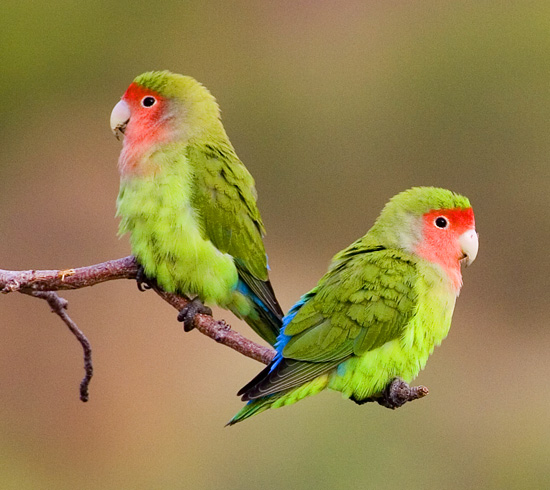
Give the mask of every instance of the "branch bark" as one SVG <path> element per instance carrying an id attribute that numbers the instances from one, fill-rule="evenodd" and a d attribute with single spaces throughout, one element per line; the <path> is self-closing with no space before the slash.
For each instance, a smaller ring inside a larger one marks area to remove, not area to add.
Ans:
<path id="1" fill-rule="evenodd" d="M 80 399 L 84 402 L 88 400 L 88 388 L 93 372 L 90 343 L 71 318 L 66 313 L 68 302 L 57 295 L 54 291 L 78 289 L 91 286 L 111 280 L 122 279 L 135 279 L 139 270 L 134 256 L 129 256 L 81 268 L 58 270 L 37 270 L 15 271 L 0 269 L 0 293 L 6 294 L 17 292 L 44 299 L 48 302 L 53 312 L 59 316 L 82 345 L 84 353 L 85 376 L 81 383 L 80 390 Z M 194 318 L 194 327 L 203 334 L 213 339 L 217 342 L 227 346 L 248 357 L 268 365 L 275 355 L 275 350 L 259 345 L 232 330 L 229 324 L 222 320 L 218 321 L 209 315 L 197 314 Z M 160 297 L 179 311 L 189 302 L 188 298 L 153 288 Z"/>

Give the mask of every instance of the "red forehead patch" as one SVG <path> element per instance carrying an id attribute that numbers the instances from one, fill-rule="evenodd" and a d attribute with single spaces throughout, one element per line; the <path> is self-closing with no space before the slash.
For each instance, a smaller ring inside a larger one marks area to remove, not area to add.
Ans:
<path id="1" fill-rule="evenodd" d="M 438 216 L 444 216 L 449 221 L 449 228 L 453 229 L 459 232 L 465 231 L 469 229 L 475 228 L 475 219 L 473 210 L 471 207 L 466 209 L 462 208 L 435 210 L 430 211 L 424 214 L 425 221 L 435 220 Z"/>
<path id="2" fill-rule="evenodd" d="M 165 99 L 153 90 L 147 88 L 137 84 L 134 81 L 128 88 L 124 94 L 122 98 L 129 101 L 141 102 L 142 98 L 148 95 L 151 95 L 160 100 Z"/>

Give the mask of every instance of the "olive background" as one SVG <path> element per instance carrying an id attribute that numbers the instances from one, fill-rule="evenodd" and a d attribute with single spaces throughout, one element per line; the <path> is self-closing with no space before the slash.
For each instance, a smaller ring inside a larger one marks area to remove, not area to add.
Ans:
<path id="1" fill-rule="evenodd" d="M 115 213 L 120 145 L 108 128 L 110 111 L 135 76 L 150 69 L 166 69 L 194 76 L 211 90 L 221 106 L 225 127 L 239 155 L 256 179 L 274 287 L 285 310 L 314 285 L 335 253 L 366 232 L 388 198 L 415 185 L 439 185 L 467 195 L 474 206 L 480 239 L 479 258 L 466 271 L 449 338 L 435 352 L 417 381 L 430 387 L 430 396 L 393 412 L 372 404 L 360 407 L 329 391 L 292 406 L 267 412 L 229 429 L 223 426 L 242 405 L 234 393 L 263 367 L 195 332 L 184 333 L 174 311 L 153 293 L 139 293 L 134 282 L 121 280 L 62 294 L 70 302 L 69 313 L 93 344 L 95 372 L 87 405 L 78 400 L 78 385 L 83 374 L 81 348 L 44 302 L 17 294 L 0 296 L 0 487 L 8 489 L 334 489 L 549 488 L 550 469 L 548 272 L 550 155 L 550 6 L 547 2 L 390 1 L 302 2 L 143 1 L 5 1 L 0 21 L 0 269 L 72 268 L 129 255 L 128 238 L 118 239 Z M 247 326 L 223 310 L 214 312 L 250 338 L 258 339 Z"/>

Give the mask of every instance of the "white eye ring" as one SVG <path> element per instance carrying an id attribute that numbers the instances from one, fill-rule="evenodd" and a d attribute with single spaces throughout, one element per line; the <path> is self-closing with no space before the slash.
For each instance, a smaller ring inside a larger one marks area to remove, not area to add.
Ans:
<path id="1" fill-rule="evenodd" d="M 145 96 L 141 101 L 141 105 L 146 108 L 149 108 L 156 104 L 157 100 L 152 96 L 148 95 L 149 96 Z"/>
<path id="2" fill-rule="evenodd" d="M 435 226 L 441 229 L 443 229 L 447 228 L 449 224 L 447 218 L 446 218 L 442 216 L 438 216 L 434 221 Z"/>

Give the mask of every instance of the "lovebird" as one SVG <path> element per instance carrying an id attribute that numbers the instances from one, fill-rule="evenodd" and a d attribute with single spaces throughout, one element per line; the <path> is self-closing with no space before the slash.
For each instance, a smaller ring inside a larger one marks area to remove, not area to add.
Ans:
<path id="1" fill-rule="evenodd" d="M 112 111 L 110 125 L 117 138 L 123 138 L 123 146 L 118 162 L 120 189 L 117 201 L 117 216 L 121 217 L 119 234 L 129 233 L 132 252 L 141 268 L 137 283 L 150 282 L 168 292 L 187 295 L 195 298 L 178 316 L 187 330 L 191 330 L 194 314 L 212 312 L 203 303 L 214 304 L 230 310 L 245 321 L 266 341 L 273 345 L 280 330 L 283 313 L 269 281 L 267 259 L 262 239 L 265 231 L 257 205 L 254 179 L 238 157 L 221 122 L 219 108 L 215 99 L 207 89 L 193 78 L 165 71 L 152 71 L 137 76 Z"/>
<path id="2" fill-rule="evenodd" d="M 272 363 L 238 392 L 247 403 L 228 424 L 234 424 L 265 410 L 291 404 L 329 388 L 360 404 L 374 400 L 389 408 L 396 408 L 404 403 L 399 396 L 424 367 L 429 356 L 448 334 L 456 299 L 462 286 L 461 261 L 468 265 L 477 257 L 478 243 L 473 210 L 468 199 L 445 189 L 429 187 L 416 187 L 396 195 L 388 202 L 367 234 L 333 257 L 328 271 L 314 288 L 300 299 L 284 318 L 282 328 L 276 344 L 277 353 Z"/>

